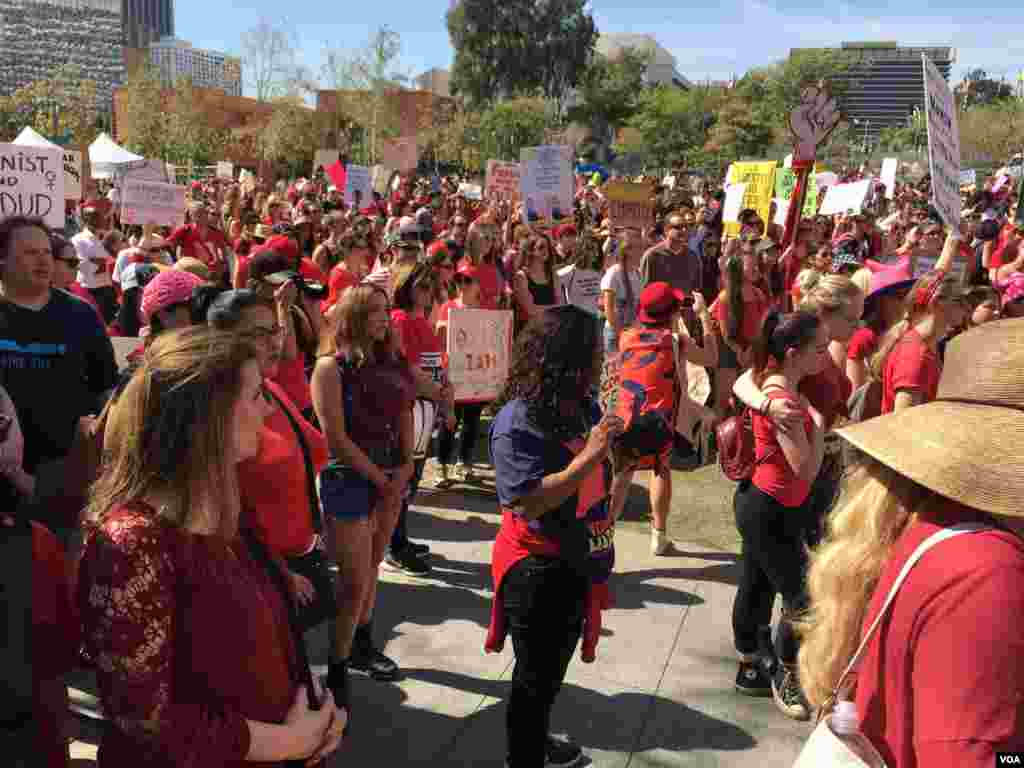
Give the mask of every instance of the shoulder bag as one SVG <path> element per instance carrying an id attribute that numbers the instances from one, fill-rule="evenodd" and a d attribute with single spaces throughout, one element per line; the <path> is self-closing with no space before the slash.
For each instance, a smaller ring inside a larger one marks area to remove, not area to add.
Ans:
<path id="1" fill-rule="evenodd" d="M 819 710 L 816 728 L 812 733 L 792 768 L 868 768 L 867 763 L 834 734 L 827 721 L 826 716 L 839 698 L 845 683 L 859 662 L 870 641 L 882 622 L 910 571 L 927 551 L 937 544 L 961 534 L 983 532 L 992 528 L 976 523 L 964 523 L 938 531 L 919 544 L 903 566 L 891 588 L 878 614 L 864 635 L 853 657 L 845 668 L 831 694 Z"/>

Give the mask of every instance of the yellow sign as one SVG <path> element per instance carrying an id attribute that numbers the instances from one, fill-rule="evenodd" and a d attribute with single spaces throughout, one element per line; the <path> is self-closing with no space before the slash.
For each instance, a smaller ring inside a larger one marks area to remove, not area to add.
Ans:
<path id="1" fill-rule="evenodd" d="M 742 209 L 755 209 L 763 221 L 769 222 L 769 212 L 775 188 L 774 178 L 776 166 L 776 161 L 760 161 L 756 162 L 736 162 L 731 165 L 727 180 L 729 184 L 746 183 Z M 737 222 L 725 222 L 725 234 L 730 237 L 735 237 L 739 234 L 740 226 Z"/>
<path id="2" fill-rule="evenodd" d="M 610 181 L 605 188 L 605 195 L 609 202 L 611 218 L 613 226 L 631 228 L 641 230 L 653 225 L 655 208 L 653 196 L 654 192 L 653 185 L 615 181 Z"/>

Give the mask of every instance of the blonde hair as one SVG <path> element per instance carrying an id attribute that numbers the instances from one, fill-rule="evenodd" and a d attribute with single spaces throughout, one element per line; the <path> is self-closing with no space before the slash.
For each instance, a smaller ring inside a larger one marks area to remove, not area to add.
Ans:
<path id="1" fill-rule="evenodd" d="M 870 285 L 872 274 L 871 270 L 867 268 L 861 268 L 850 277 L 850 279 L 860 290 L 865 297 L 870 289 Z"/>
<path id="2" fill-rule="evenodd" d="M 939 496 L 872 458 L 866 457 L 845 483 L 844 496 L 828 516 L 826 539 L 811 553 L 807 581 L 810 608 L 794 622 L 802 643 L 798 658 L 800 682 L 812 706 L 821 706 L 828 699 L 859 644 L 867 609 L 894 544 L 907 527 L 934 504 L 943 503 Z"/>
<path id="3" fill-rule="evenodd" d="M 802 298 L 798 309 L 816 314 L 820 316 L 826 313 L 830 314 L 844 310 L 864 294 L 861 289 L 849 277 L 832 274 L 825 274 L 813 269 L 804 269 L 797 275 L 797 284 Z"/>
<path id="4" fill-rule="evenodd" d="M 92 489 L 85 520 L 98 523 L 116 505 L 141 499 L 153 494 L 166 496 L 171 502 L 157 511 L 158 516 L 179 527 L 200 535 L 217 535 L 229 540 L 237 535 L 239 523 L 239 489 L 236 465 L 233 415 L 241 387 L 243 365 L 258 358 L 256 349 L 236 335 L 198 326 L 159 335 L 147 349 L 141 365 L 108 410 L 104 436 L 105 468 Z"/>

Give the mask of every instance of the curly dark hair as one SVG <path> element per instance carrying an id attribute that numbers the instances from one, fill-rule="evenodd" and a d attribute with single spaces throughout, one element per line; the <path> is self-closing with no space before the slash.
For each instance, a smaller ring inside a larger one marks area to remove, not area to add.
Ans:
<path id="1" fill-rule="evenodd" d="M 504 389 L 492 406 L 496 410 L 516 398 L 527 402 L 527 418 L 533 425 L 553 437 L 568 439 L 579 436 L 589 429 L 584 408 L 579 407 L 588 397 L 601 365 L 596 353 L 599 348 L 599 323 L 596 317 L 573 305 L 558 305 L 547 309 L 528 323 L 517 336 L 513 349 L 508 380 Z"/>

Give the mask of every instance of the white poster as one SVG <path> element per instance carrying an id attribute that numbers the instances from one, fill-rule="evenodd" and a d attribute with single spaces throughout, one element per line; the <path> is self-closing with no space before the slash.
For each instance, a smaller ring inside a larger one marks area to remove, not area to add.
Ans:
<path id="1" fill-rule="evenodd" d="M 519 199 L 521 179 L 519 163 L 493 160 L 487 162 L 485 189 L 487 199 L 514 202 Z"/>
<path id="2" fill-rule="evenodd" d="M 886 188 L 886 199 L 893 200 L 895 192 L 896 176 L 898 170 L 899 160 L 896 158 L 885 158 L 882 163 L 880 179 Z"/>
<path id="3" fill-rule="evenodd" d="M 857 182 L 832 186 L 827 189 L 824 200 L 819 211 L 819 215 L 830 215 L 852 211 L 860 213 L 873 183 L 870 178 Z"/>
<path id="4" fill-rule="evenodd" d="M 372 200 L 373 185 L 371 179 L 371 171 L 369 167 L 349 164 L 346 170 L 346 184 L 344 192 L 344 200 L 348 206 L 356 204 L 356 193 L 359 193 L 358 207 L 363 207 L 369 204 Z"/>
<path id="5" fill-rule="evenodd" d="M 924 77 L 929 156 L 931 179 L 931 201 L 946 225 L 954 229 L 959 229 L 961 208 L 960 189 L 960 147 L 956 107 L 951 89 L 939 69 L 922 53 Z"/>
<path id="6" fill-rule="evenodd" d="M 449 363 L 449 376 L 454 392 L 455 402 L 489 402 L 499 395 L 508 377 L 513 321 L 513 313 L 509 310 L 452 309 L 449 314 L 447 352 Z"/>
<path id="7" fill-rule="evenodd" d="M 123 223 L 133 225 L 152 225 L 176 227 L 184 224 L 185 204 L 185 187 L 163 183 L 129 178 L 122 181 L 121 192 L 121 219 Z"/>
<path id="8" fill-rule="evenodd" d="M 68 150 L 64 150 L 64 194 L 66 200 L 79 200 L 83 197 L 82 174 L 82 153 L 78 151 Z"/>
<path id="9" fill-rule="evenodd" d="M 64 151 L 59 147 L 43 147 L 9 144 L 0 144 L 0 219 L 16 215 L 42 218 L 48 227 L 62 229 L 65 224 L 65 198 Z"/>
<path id="10" fill-rule="evenodd" d="M 219 179 L 233 180 L 234 176 L 234 168 L 233 163 L 226 161 L 218 161 L 216 165 L 216 177 Z"/>
<path id="11" fill-rule="evenodd" d="M 458 194 L 469 200 L 477 201 L 482 199 L 483 191 L 481 185 L 468 183 L 460 183 L 458 189 Z"/>
<path id="12" fill-rule="evenodd" d="M 785 227 L 789 204 L 788 200 L 779 198 L 775 198 L 774 201 L 776 205 L 776 215 L 773 223 L 783 227 Z"/>
<path id="13" fill-rule="evenodd" d="M 574 213 L 574 194 L 573 153 L 571 147 L 559 145 L 546 145 L 538 147 L 525 148 L 521 150 L 521 176 L 520 193 L 526 209 L 529 224 L 540 223 L 550 223 L 571 217 Z"/>
<path id="14" fill-rule="evenodd" d="M 726 184 L 726 195 L 723 207 L 723 222 L 730 222 L 734 223 L 738 222 L 738 217 L 742 207 L 747 185 L 746 183 Z"/>
<path id="15" fill-rule="evenodd" d="M 973 169 L 960 170 L 960 185 L 965 186 L 976 185 L 976 170 Z"/>

